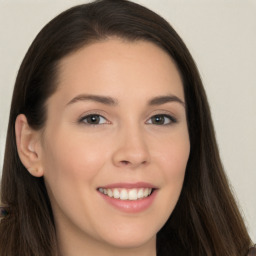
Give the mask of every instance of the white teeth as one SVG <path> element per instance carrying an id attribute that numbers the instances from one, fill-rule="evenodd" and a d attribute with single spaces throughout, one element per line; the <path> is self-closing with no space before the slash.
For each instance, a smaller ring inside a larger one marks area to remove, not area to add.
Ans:
<path id="1" fill-rule="evenodd" d="M 141 189 L 143 188 L 139 189 L 137 195 L 138 199 L 143 198 L 143 189 Z"/>
<path id="2" fill-rule="evenodd" d="M 113 193 L 111 189 L 109 189 L 107 190 L 107 194 L 109 197 L 113 197 Z"/>
<path id="3" fill-rule="evenodd" d="M 122 189 L 120 195 L 120 199 L 123 200 L 127 200 L 128 198 L 128 193 L 126 189 Z"/>
<path id="4" fill-rule="evenodd" d="M 117 199 L 120 198 L 120 194 L 118 189 L 114 189 L 113 192 L 113 197 Z"/>
<path id="5" fill-rule="evenodd" d="M 117 188 L 111 189 L 99 188 L 98 191 L 110 197 L 114 197 L 115 199 L 126 200 L 136 200 L 141 199 L 147 197 L 151 194 L 152 190 L 152 188 L 142 188 L 136 189 L 138 188 L 129 189 Z"/>
<path id="6" fill-rule="evenodd" d="M 129 200 L 137 200 L 138 198 L 137 194 L 137 190 L 135 189 L 131 189 L 133 190 L 130 190 L 128 194 Z"/>
<path id="7" fill-rule="evenodd" d="M 149 192 L 147 187 L 145 190 L 144 188 L 143 195 L 145 198 L 149 193 L 147 192 Z"/>

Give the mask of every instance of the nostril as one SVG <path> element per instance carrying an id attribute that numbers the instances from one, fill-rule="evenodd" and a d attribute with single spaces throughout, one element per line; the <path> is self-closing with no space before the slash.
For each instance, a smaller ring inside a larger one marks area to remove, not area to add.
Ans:
<path id="1" fill-rule="evenodd" d="M 143 165 L 147 164 L 147 161 L 144 161 L 138 164 L 134 164 L 131 162 L 126 160 L 122 160 L 121 162 L 120 160 L 121 165 L 126 166 L 130 165 L 134 166 L 132 165 L 136 166 L 142 164 Z"/>
<path id="2" fill-rule="evenodd" d="M 123 164 L 126 165 L 130 164 L 129 163 L 129 161 L 124 160 L 120 162 Z"/>

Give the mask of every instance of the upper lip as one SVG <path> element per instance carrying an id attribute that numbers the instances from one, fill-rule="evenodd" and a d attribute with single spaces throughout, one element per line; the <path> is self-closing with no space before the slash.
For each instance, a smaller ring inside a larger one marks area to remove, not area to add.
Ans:
<path id="1" fill-rule="evenodd" d="M 118 188 L 124 188 L 128 189 L 135 188 L 149 188 L 156 189 L 157 187 L 152 184 L 145 182 L 137 182 L 135 183 L 115 183 L 102 186 L 98 187 L 101 188 L 109 189 Z"/>

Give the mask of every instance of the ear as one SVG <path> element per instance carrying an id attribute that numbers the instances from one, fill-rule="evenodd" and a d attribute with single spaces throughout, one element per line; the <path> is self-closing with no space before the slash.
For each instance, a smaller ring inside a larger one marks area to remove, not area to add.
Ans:
<path id="1" fill-rule="evenodd" d="M 42 160 L 41 147 L 40 132 L 33 129 L 28 124 L 26 116 L 23 114 L 21 114 L 17 116 L 15 124 L 15 128 L 16 140 L 17 148 L 20 159 L 24 166 L 30 173 L 32 175 L 36 177 L 41 177 L 44 173 L 41 161 Z"/>

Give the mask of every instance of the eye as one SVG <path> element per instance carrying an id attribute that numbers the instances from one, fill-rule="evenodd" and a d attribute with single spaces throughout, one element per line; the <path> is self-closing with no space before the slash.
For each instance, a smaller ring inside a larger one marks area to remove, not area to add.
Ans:
<path id="1" fill-rule="evenodd" d="M 91 114 L 86 116 L 85 116 L 80 119 L 79 122 L 80 122 L 91 125 L 100 125 L 108 123 L 108 121 L 103 116 L 95 114 Z"/>
<path id="2" fill-rule="evenodd" d="M 147 124 L 160 125 L 168 125 L 174 123 L 175 123 L 178 121 L 173 117 L 169 115 L 161 114 L 159 115 L 155 115 L 150 118 L 147 122 Z"/>

